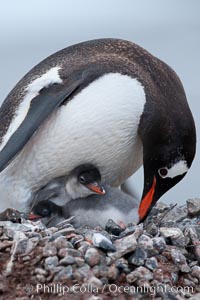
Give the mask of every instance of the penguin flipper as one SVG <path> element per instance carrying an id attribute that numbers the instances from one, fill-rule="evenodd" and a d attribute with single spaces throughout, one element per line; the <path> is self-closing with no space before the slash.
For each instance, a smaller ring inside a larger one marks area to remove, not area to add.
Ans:
<path id="1" fill-rule="evenodd" d="M 24 119 L 18 128 L 14 132 L 10 137 L 7 142 L 3 148 L 0 152 L 0 172 L 4 170 L 7 166 L 23 148 L 32 136 L 36 131 L 53 111 L 70 97 L 80 85 L 80 81 L 78 80 L 72 84 L 68 86 L 63 85 L 62 88 L 53 85 L 40 91 L 39 95 L 38 95 L 31 100 L 30 107 Z"/>

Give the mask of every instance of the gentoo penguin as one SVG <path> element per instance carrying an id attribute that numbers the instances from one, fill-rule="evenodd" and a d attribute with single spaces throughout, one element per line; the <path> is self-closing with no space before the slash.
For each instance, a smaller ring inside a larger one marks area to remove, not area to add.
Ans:
<path id="1" fill-rule="evenodd" d="M 105 194 L 105 190 L 103 186 L 100 182 L 101 182 L 101 176 L 97 168 L 90 164 L 84 164 L 77 167 L 71 171 L 68 177 L 64 176 L 59 178 L 54 179 L 51 181 L 34 195 L 32 201 L 32 206 L 39 202 L 48 200 L 50 199 L 54 201 L 55 203 L 64 205 L 66 203 L 77 198 L 84 198 L 90 195 L 94 194 L 98 194 L 102 195 Z"/>
<path id="2" fill-rule="evenodd" d="M 107 220 L 111 218 L 116 222 L 121 221 L 126 224 L 133 222 L 138 222 L 138 214 L 137 210 L 139 205 L 139 201 L 130 196 L 119 189 L 110 187 L 106 185 L 104 186 L 106 193 L 103 195 L 92 195 L 85 198 L 81 198 L 73 200 L 62 206 L 54 203 L 54 197 L 48 197 L 48 189 L 46 192 L 46 199 L 48 198 L 48 200 L 42 200 L 37 203 L 32 209 L 32 211 L 29 215 L 29 218 L 32 220 L 40 218 L 48 227 L 54 226 L 60 222 L 73 216 L 74 216 L 73 224 L 75 228 L 86 225 L 94 227 L 97 226 L 105 227 Z"/>
<path id="3" fill-rule="evenodd" d="M 67 174 L 78 165 L 85 163 L 94 164 L 100 170 L 102 181 L 112 186 L 119 186 L 143 164 L 144 168 L 144 188 L 139 210 L 140 221 L 144 220 L 151 208 L 162 195 L 180 181 L 186 174 L 191 166 L 196 151 L 196 135 L 194 122 L 183 87 L 177 75 L 169 66 L 134 43 L 116 39 L 99 39 L 78 44 L 64 49 L 52 55 L 33 68 L 28 74 L 23 77 L 6 98 L 1 107 L 0 112 L 0 184 L 1 196 L 0 209 L 11 207 L 25 211 L 29 210 L 32 194 L 53 179 Z"/>

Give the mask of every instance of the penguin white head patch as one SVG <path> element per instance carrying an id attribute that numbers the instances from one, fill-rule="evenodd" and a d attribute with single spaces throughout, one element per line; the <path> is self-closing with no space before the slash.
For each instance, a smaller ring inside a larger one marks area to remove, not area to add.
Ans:
<path id="1" fill-rule="evenodd" d="M 189 168 L 188 169 L 187 162 L 185 160 L 181 160 L 168 167 L 164 167 L 159 169 L 158 172 L 160 176 L 160 177 L 165 178 L 173 178 L 184 174 L 188 172 Z"/>

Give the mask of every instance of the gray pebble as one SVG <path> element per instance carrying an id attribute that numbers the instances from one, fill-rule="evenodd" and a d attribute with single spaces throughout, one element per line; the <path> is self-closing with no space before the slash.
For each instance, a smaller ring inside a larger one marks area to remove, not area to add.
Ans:
<path id="1" fill-rule="evenodd" d="M 109 256 L 113 259 L 117 259 L 123 256 L 128 253 L 132 252 L 136 249 L 137 243 L 136 239 L 135 238 L 134 234 L 132 234 L 130 235 L 115 241 L 114 244 L 116 247 L 116 252 L 110 253 L 108 253 L 108 257 Z"/>
<path id="2" fill-rule="evenodd" d="M 73 249 L 73 248 L 72 244 L 68 241 L 66 239 L 64 236 L 60 236 L 56 238 L 54 242 L 55 247 L 59 250 L 60 249 L 65 248 L 69 248 Z"/>
<path id="3" fill-rule="evenodd" d="M 73 275 L 73 270 L 71 265 L 70 265 L 66 267 L 56 274 L 53 281 L 56 282 L 64 282 L 68 280 L 72 279 Z"/>
<path id="4" fill-rule="evenodd" d="M 148 281 L 153 279 L 153 275 L 151 271 L 144 267 L 139 267 L 135 269 L 136 270 L 132 272 L 126 276 L 126 278 L 128 283 L 133 283 L 138 281 L 136 280 L 143 279 L 148 280 Z"/>
<path id="5" fill-rule="evenodd" d="M 128 260 L 129 263 L 137 266 L 141 266 L 144 265 L 145 261 L 147 258 L 147 253 L 145 249 L 143 249 L 143 247 L 138 245 L 134 253 L 134 254 L 131 255 Z"/>
<path id="6" fill-rule="evenodd" d="M 75 258 L 72 256 L 68 256 L 64 257 L 64 258 L 60 260 L 59 264 L 64 266 L 71 265 L 75 263 Z"/>
<path id="7" fill-rule="evenodd" d="M 51 257 L 47 257 L 45 260 L 44 264 L 45 270 L 53 270 L 58 264 L 58 257 L 56 256 L 49 256 Z"/>
<path id="8" fill-rule="evenodd" d="M 186 273 L 190 272 L 190 268 L 187 263 L 185 256 L 181 253 L 181 251 L 176 249 L 172 249 L 171 252 L 171 256 L 173 261 L 180 270 L 181 272 Z"/>
<path id="9" fill-rule="evenodd" d="M 159 253 L 162 253 L 166 248 L 166 243 L 164 238 L 162 237 L 155 237 L 151 240 L 153 241 L 153 245 L 154 249 L 158 250 Z"/>
<path id="10" fill-rule="evenodd" d="M 80 251 L 73 249 L 67 248 L 63 248 L 58 251 L 58 256 L 62 258 L 65 257 L 70 256 L 77 257 L 81 257 L 82 255 Z"/>
<path id="11" fill-rule="evenodd" d="M 43 249 L 43 255 L 44 257 L 55 256 L 57 254 L 57 250 L 53 243 L 48 243 Z"/>
<path id="12" fill-rule="evenodd" d="M 194 199 L 188 199 L 186 203 L 187 203 L 187 206 L 188 214 L 192 216 L 196 216 L 200 214 L 200 199 L 196 198 Z"/>
<path id="13" fill-rule="evenodd" d="M 100 260 L 100 256 L 98 251 L 94 248 L 90 248 L 86 251 L 85 255 L 85 259 L 86 263 L 90 265 L 92 267 L 99 264 Z"/>
<path id="14" fill-rule="evenodd" d="M 158 262 L 156 258 L 154 257 L 150 257 L 152 258 L 148 258 L 146 261 L 145 266 L 149 269 L 153 271 L 154 270 L 158 268 Z"/>

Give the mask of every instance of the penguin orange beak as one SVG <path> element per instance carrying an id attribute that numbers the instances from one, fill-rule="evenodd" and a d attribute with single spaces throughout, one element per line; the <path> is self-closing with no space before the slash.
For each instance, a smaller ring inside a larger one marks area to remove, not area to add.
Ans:
<path id="1" fill-rule="evenodd" d="M 86 187 L 92 191 L 97 194 L 104 195 L 106 193 L 104 188 L 97 183 L 98 182 L 92 182 L 94 183 L 87 184 Z"/>
<path id="2" fill-rule="evenodd" d="M 154 176 L 153 182 L 151 187 L 149 191 L 143 198 L 141 201 L 139 208 L 139 222 L 142 222 L 146 217 L 148 213 L 148 212 L 152 205 L 155 192 L 156 182 L 156 177 Z"/>
<path id="3" fill-rule="evenodd" d="M 28 219 L 29 220 L 37 220 L 42 218 L 42 217 L 31 212 L 30 214 L 29 212 Z"/>

